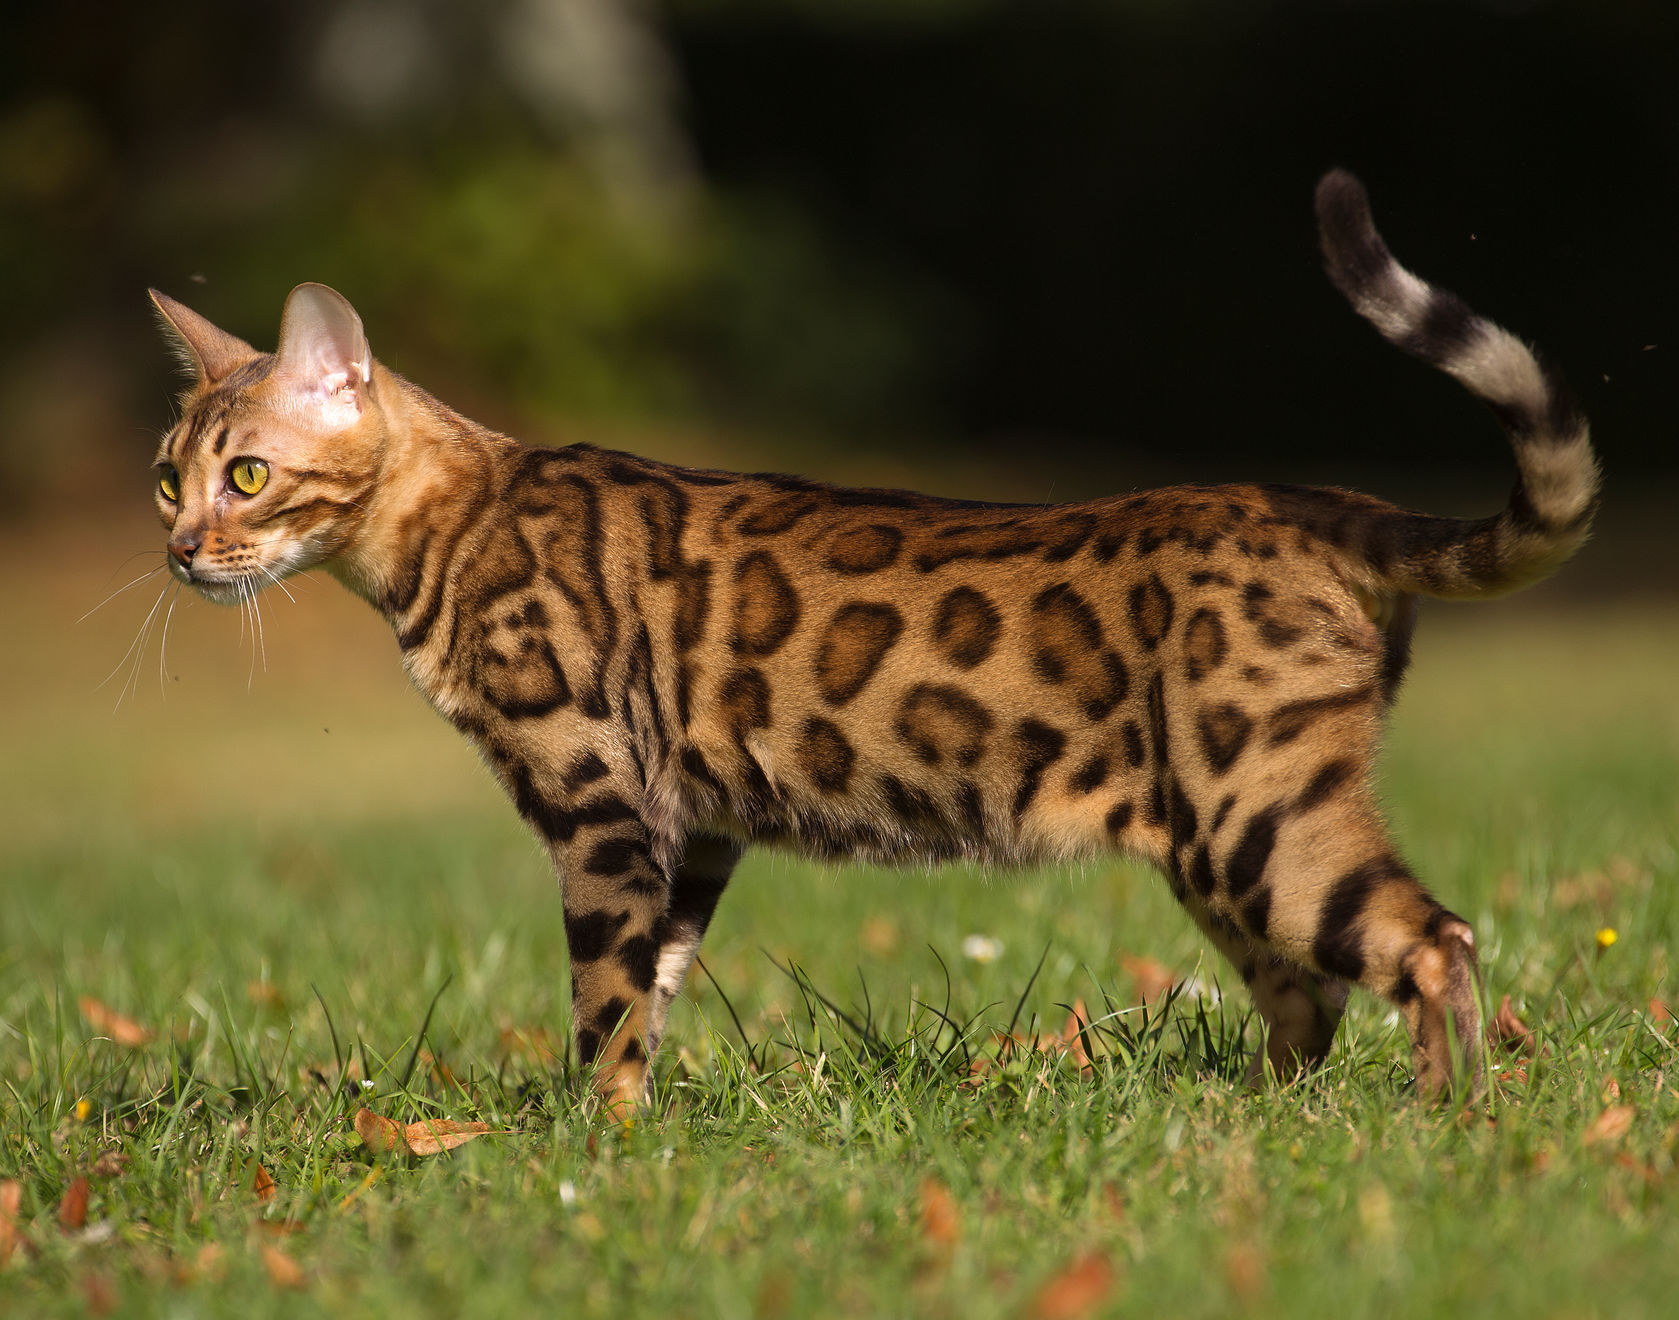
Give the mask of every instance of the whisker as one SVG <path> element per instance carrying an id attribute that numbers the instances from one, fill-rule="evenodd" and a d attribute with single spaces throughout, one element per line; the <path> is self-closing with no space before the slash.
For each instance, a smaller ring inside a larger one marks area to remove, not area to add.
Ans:
<path id="1" fill-rule="evenodd" d="M 250 599 L 248 586 L 244 578 L 236 579 L 236 587 L 238 592 L 242 615 L 242 624 L 241 641 L 244 635 L 244 620 L 250 613 Z M 250 622 L 252 654 L 248 675 L 247 688 L 250 691 L 254 681 L 257 653 L 255 622 L 253 617 Z"/>
<path id="2" fill-rule="evenodd" d="M 78 624 L 85 620 L 118 596 L 161 571 L 166 570 L 166 565 L 158 565 L 128 582 L 114 591 L 76 620 Z"/>
<path id="3" fill-rule="evenodd" d="M 257 589 L 254 584 L 249 587 L 251 601 L 256 623 L 258 641 L 262 657 L 262 666 L 266 674 L 268 668 L 266 659 L 265 628 L 261 613 L 260 602 Z"/>
<path id="4" fill-rule="evenodd" d="M 160 646 L 159 674 L 160 682 L 160 692 L 163 701 L 167 702 L 167 675 L 166 664 L 167 636 L 174 608 L 179 598 L 181 584 L 177 582 L 164 618 Z"/>
<path id="5" fill-rule="evenodd" d="M 168 589 L 167 583 L 160 591 L 154 605 L 128 648 L 111 672 L 96 686 L 95 691 L 99 690 L 111 681 L 124 666 L 140 641 L 145 629 L 145 625 L 152 618 Z M 117 705 L 121 705 L 121 694 L 119 690 Z"/>
<path id="6" fill-rule="evenodd" d="M 273 585 L 277 587 L 296 605 L 296 599 L 279 576 L 265 566 L 257 565 L 258 571 L 262 572 Z"/>
<path id="7" fill-rule="evenodd" d="M 116 702 L 113 708 L 113 714 L 131 692 L 137 696 L 138 686 L 138 676 L 163 597 L 167 592 L 166 584 L 143 622 L 134 647 L 130 648 L 133 657 L 118 693 Z"/>

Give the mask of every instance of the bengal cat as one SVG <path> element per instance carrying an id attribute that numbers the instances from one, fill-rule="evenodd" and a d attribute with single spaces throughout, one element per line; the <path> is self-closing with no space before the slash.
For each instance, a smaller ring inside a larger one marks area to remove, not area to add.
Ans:
<path id="1" fill-rule="evenodd" d="M 157 456 L 157 498 L 174 575 L 221 602 L 319 564 L 389 619 L 411 679 L 442 714 L 472 738 L 550 854 L 562 885 L 577 1051 L 615 1114 L 649 1098 L 649 1058 L 731 872 L 747 843 L 776 843 L 821 856 L 922 863 L 958 857 L 1006 865 L 1122 852 L 1149 860 L 1251 990 L 1266 1031 L 1251 1078 L 1317 1064 L 1329 1050 L 1352 983 L 1387 998 L 1404 1014 L 1423 1091 L 1478 1082 L 1480 1021 L 1471 928 L 1430 896 L 1395 850 L 1370 783 L 1382 719 L 1406 668 L 1417 595 L 1479 598 L 1547 576 L 1586 540 L 1598 479 L 1585 421 L 1523 343 L 1397 265 L 1373 226 L 1360 183 L 1337 171 L 1318 186 L 1317 212 L 1329 274 L 1385 338 L 1453 376 L 1490 405 L 1509 434 L 1520 476 L 1506 510 L 1476 522 L 1429 517 L 1346 491 L 1273 485 L 1178 487 L 1067 505 L 1001 505 L 679 467 L 581 445 L 533 450 L 470 422 L 373 359 L 357 312 L 331 288 L 303 283 L 286 300 L 277 352 L 265 355 L 154 290 L 152 297 L 195 380 Z"/>

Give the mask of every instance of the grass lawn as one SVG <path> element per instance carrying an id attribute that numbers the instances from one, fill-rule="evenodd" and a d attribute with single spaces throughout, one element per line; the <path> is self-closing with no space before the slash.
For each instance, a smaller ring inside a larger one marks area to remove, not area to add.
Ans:
<path id="1" fill-rule="evenodd" d="M 0 1255 L 0 1315 L 528 1314 L 738 1316 L 1419 1315 L 1668 1317 L 1679 1294 L 1679 1047 L 1655 1000 L 1679 1001 L 1669 964 L 1679 920 L 1679 610 L 1661 605 L 1561 605 L 1542 590 L 1513 602 L 1427 609 L 1390 742 L 1385 787 L 1405 853 L 1444 901 L 1475 923 L 1491 1004 L 1507 994 L 1536 1037 L 1528 1053 L 1493 1052 L 1496 1082 L 1483 1104 L 1443 1113 L 1411 1098 L 1404 1033 L 1382 1004 L 1358 998 L 1327 1071 L 1307 1084 L 1253 1096 L 1235 1084 L 1253 1036 L 1241 991 L 1148 871 L 1118 863 L 1004 876 L 821 868 L 766 853 L 748 856 L 722 907 L 661 1059 L 659 1111 L 625 1131 L 589 1121 L 563 1057 L 567 983 L 560 901 L 541 854 L 465 745 L 403 685 L 394 644 L 374 617 L 325 580 L 265 599 L 266 671 L 233 612 L 182 600 L 160 672 L 155 637 L 125 702 L 100 683 L 151 603 L 137 588 L 79 625 L 74 618 L 155 558 L 101 584 L 129 547 L 156 544 L 146 519 L 102 529 L 6 536 L 0 694 Z M 389 1118 L 480 1120 L 502 1131 L 428 1158 L 372 1155 L 351 1121 L 361 1105 Z M 1058 1033 L 1077 998 L 1098 1021 L 1075 1044 L 999 1055 L 995 1032 Z M 1183 981 L 1175 998 L 1140 1007 L 1152 959 Z M 83 999 L 131 1019 L 147 1039 L 124 1045 L 115 1024 Z M 1000 945 L 988 961 L 963 951 L 973 934 Z"/>

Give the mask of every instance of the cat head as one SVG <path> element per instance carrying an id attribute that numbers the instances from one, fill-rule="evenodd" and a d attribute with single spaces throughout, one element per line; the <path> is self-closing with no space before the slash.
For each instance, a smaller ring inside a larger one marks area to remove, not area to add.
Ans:
<path id="1" fill-rule="evenodd" d="M 358 315 L 346 299 L 327 286 L 307 282 L 294 289 L 285 303 L 277 351 L 263 354 L 157 290 L 149 292 L 173 346 L 195 379 L 182 398 L 182 416 L 163 438 L 154 464 L 156 507 L 169 534 L 167 559 L 170 572 L 211 600 L 229 604 L 273 581 L 331 559 L 353 542 L 379 478 L 386 450 L 376 368 Z"/>

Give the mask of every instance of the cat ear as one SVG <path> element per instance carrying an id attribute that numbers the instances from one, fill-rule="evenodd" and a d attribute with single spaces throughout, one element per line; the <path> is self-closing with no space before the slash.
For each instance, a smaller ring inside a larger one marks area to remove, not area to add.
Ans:
<path id="1" fill-rule="evenodd" d="M 360 318 L 348 301 L 333 289 L 319 283 L 303 283 L 292 290 L 284 307 L 276 365 L 309 403 L 319 407 L 330 421 L 344 426 L 353 423 L 367 407 L 373 361 Z"/>
<path id="2" fill-rule="evenodd" d="M 196 375 L 199 386 L 212 385 L 224 378 L 238 366 L 256 355 L 256 351 L 244 341 L 221 330 L 205 318 L 155 289 L 149 289 L 148 294 L 161 320 L 165 335 L 185 367 Z"/>

